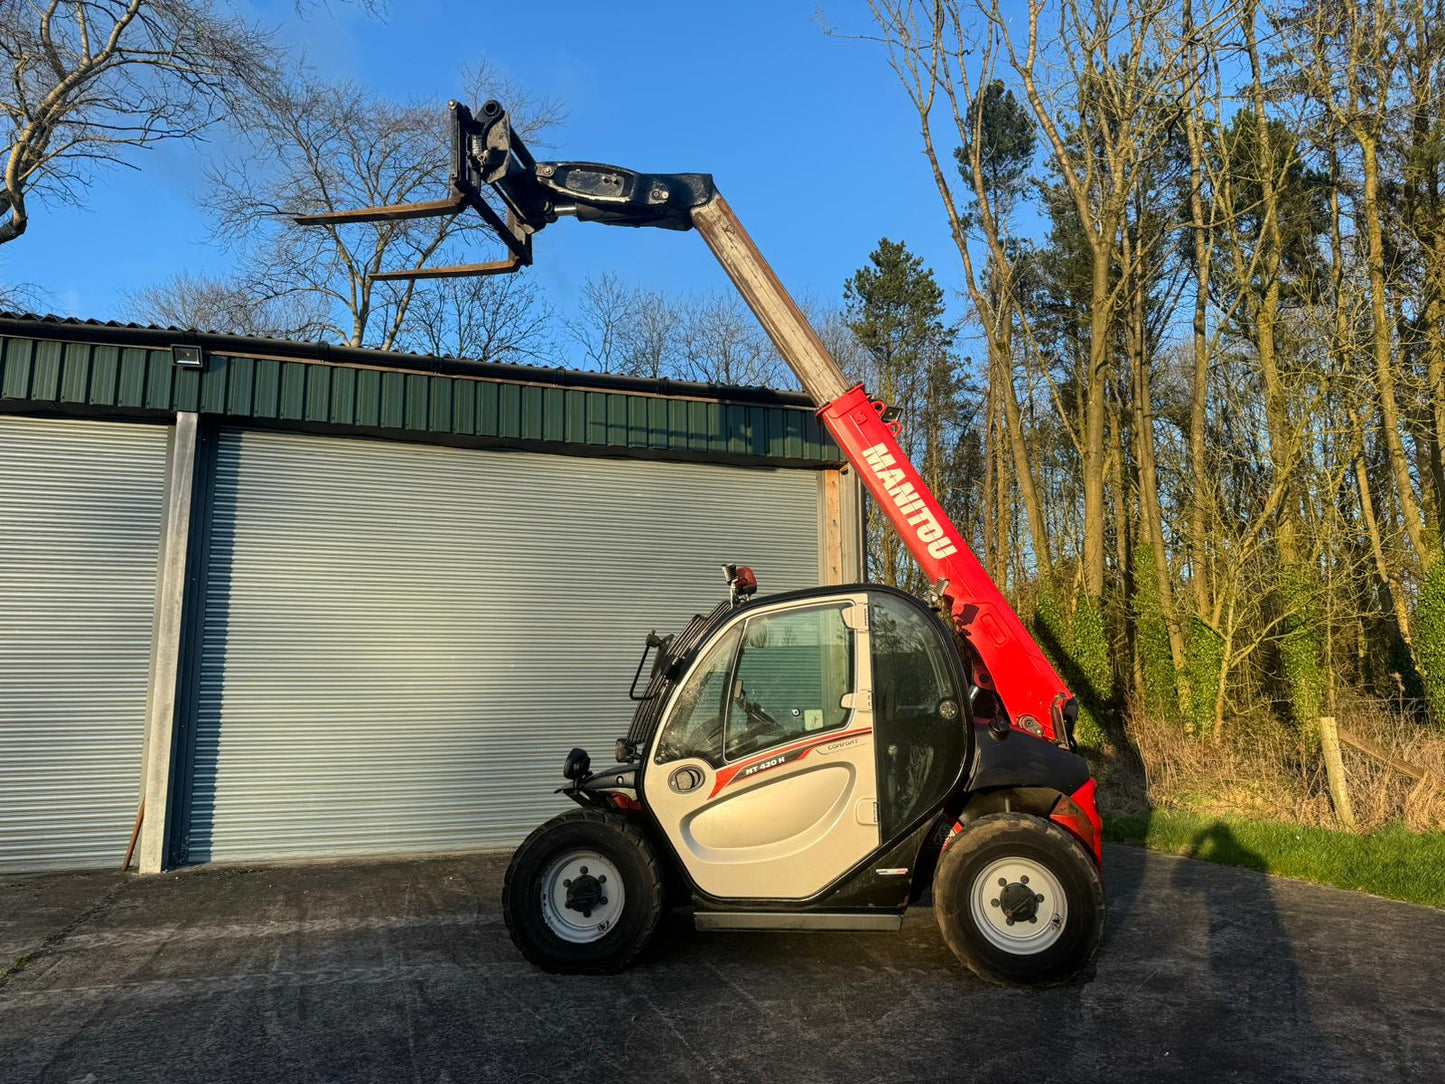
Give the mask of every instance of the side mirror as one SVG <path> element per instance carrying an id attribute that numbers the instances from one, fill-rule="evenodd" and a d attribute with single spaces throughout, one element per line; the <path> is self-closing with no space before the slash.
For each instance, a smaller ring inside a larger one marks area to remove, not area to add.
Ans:
<path id="1" fill-rule="evenodd" d="M 567 756 L 564 762 L 563 774 L 566 779 L 576 781 L 586 776 L 590 768 L 590 756 L 586 751 L 580 748 L 573 748 Z"/>

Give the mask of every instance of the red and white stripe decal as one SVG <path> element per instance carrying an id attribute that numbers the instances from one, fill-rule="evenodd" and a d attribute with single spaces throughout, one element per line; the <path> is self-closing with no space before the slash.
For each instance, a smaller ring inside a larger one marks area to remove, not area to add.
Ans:
<path id="1" fill-rule="evenodd" d="M 804 739 L 789 745 L 783 746 L 738 764 L 720 770 L 717 774 L 714 787 L 709 795 L 709 799 L 716 796 L 722 789 L 739 778 L 749 778 L 761 771 L 799 761 L 813 750 L 846 739 L 860 737 L 871 733 L 871 726 L 852 730 Z"/>

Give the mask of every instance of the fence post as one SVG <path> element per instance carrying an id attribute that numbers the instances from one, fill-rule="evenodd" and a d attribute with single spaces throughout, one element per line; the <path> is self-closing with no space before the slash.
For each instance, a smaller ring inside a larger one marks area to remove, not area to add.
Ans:
<path id="1" fill-rule="evenodd" d="M 1319 721 L 1319 730 L 1326 768 L 1329 789 L 1337 819 L 1347 827 L 1354 827 L 1355 820 L 1349 797 L 1335 716 L 1320 716 Z"/>

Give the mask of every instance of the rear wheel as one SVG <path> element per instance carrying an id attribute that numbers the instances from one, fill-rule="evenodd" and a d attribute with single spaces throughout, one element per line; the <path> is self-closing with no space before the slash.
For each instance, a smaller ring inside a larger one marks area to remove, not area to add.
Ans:
<path id="1" fill-rule="evenodd" d="M 945 847 L 934 878 L 935 911 L 945 940 L 963 963 L 987 981 L 1038 985 L 1064 981 L 1081 971 L 1092 960 L 1104 933 L 1105 906 L 1102 885 L 1092 858 L 1060 829 L 1039 817 L 1001 812 L 974 821 Z"/>
<path id="2" fill-rule="evenodd" d="M 623 969 L 635 959 L 650 939 L 662 910 L 662 871 L 650 844 L 639 828 L 623 817 L 595 810 L 581 810 L 555 817 L 534 831 L 515 853 L 506 874 L 502 902 L 507 927 L 515 944 L 526 958 L 546 971 L 575 973 L 605 973 Z"/>

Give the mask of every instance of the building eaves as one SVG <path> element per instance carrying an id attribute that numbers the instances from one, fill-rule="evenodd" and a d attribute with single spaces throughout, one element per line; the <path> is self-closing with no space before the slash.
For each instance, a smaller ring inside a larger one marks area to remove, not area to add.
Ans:
<path id="1" fill-rule="evenodd" d="M 174 345 L 195 346 L 208 353 L 341 365 L 356 365 L 397 371 L 480 378 L 546 386 L 616 392 L 727 403 L 750 403 L 805 408 L 817 406 L 801 392 L 754 386 L 725 385 L 614 374 L 552 366 L 492 362 L 253 336 L 243 336 L 220 332 L 64 317 L 48 314 L 0 312 L 0 336 L 44 339 L 100 345 L 164 349 Z"/>

